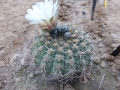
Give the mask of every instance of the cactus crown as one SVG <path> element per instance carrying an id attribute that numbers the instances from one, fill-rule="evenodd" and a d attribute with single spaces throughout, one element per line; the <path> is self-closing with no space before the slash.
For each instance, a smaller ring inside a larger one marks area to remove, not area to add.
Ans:
<path id="1" fill-rule="evenodd" d="M 45 34 L 44 36 L 42 35 L 36 37 L 36 42 L 32 48 L 32 53 L 34 56 L 34 60 L 36 64 L 39 68 L 42 76 L 46 78 L 46 80 L 56 80 L 64 82 L 66 82 L 68 81 L 75 76 L 80 77 L 77 75 L 81 75 L 83 70 L 84 72 L 90 64 L 91 60 L 91 54 L 92 46 L 88 39 L 88 35 L 85 33 L 79 28 L 72 27 L 60 26 L 55 29 L 54 28 L 50 34 L 46 33 Z M 59 37 L 57 36 L 62 36 L 61 35 L 65 37 Z"/>

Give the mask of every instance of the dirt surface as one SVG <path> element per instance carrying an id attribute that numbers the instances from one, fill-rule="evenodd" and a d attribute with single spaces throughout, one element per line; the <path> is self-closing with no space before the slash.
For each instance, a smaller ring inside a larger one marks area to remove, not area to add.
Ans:
<path id="1" fill-rule="evenodd" d="M 29 74 L 31 78 L 33 76 L 30 72 L 35 70 L 35 67 L 30 55 L 30 48 L 32 44 L 34 41 L 34 37 L 38 35 L 39 35 L 40 28 L 38 26 L 34 25 L 29 25 L 27 21 L 24 17 L 28 8 L 32 8 L 30 7 L 37 2 L 43 0 L 0 0 L 0 89 L 5 90 L 16 90 L 18 89 L 14 89 L 16 85 L 10 86 L 9 85 L 10 83 L 14 83 L 12 81 L 14 74 L 15 76 L 18 71 L 21 71 L 21 68 L 26 68 L 29 64 L 30 68 L 28 66 L 27 74 Z M 96 58 L 94 62 L 95 62 L 100 66 L 109 70 L 111 74 L 116 78 L 114 79 L 118 82 L 113 86 L 115 86 L 120 90 L 120 55 L 116 56 L 115 58 L 113 57 L 107 60 L 109 54 L 119 45 L 120 45 L 120 29 L 119 31 L 120 25 L 120 16 L 119 18 L 120 12 L 120 4 L 119 6 L 120 1 L 118 0 L 109 0 L 107 8 L 105 8 L 101 5 L 96 4 L 98 5 L 97 6 L 95 14 L 94 19 L 93 21 L 90 20 L 91 12 L 92 1 L 90 0 L 59 0 L 60 7 L 59 8 L 59 15 L 58 24 L 75 24 L 80 26 L 93 37 L 94 41 L 96 45 L 96 50 L 98 53 L 95 58 Z M 16 81 L 19 81 L 18 77 L 17 79 L 16 77 Z M 106 89 L 100 89 L 103 90 L 108 90 Z M 9 89 L 7 88 L 5 87 L 9 87 Z M 24 90 L 28 90 L 30 89 L 26 89 Z"/>

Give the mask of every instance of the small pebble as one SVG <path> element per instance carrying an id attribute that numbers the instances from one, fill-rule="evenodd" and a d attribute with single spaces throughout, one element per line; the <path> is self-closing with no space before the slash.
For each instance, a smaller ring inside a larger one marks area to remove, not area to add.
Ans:
<path id="1" fill-rule="evenodd" d="M 16 78 L 15 80 L 16 82 L 20 82 L 21 81 L 20 78 Z"/>
<path id="2" fill-rule="evenodd" d="M 107 55 L 106 58 L 108 61 L 114 61 L 115 59 L 115 57 L 111 55 Z"/>
<path id="3" fill-rule="evenodd" d="M 23 57 L 22 56 L 21 54 L 14 54 L 13 58 L 12 58 L 14 61 L 19 60 Z"/>
<path id="4" fill-rule="evenodd" d="M 25 65 L 25 61 L 23 57 L 21 60 L 21 65 Z"/>
<path id="5" fill-rule="evenodd" d="M 31 78 L 35 77 L 34 76 L 34 73 L 30 73 L 29 76 Z"/>
<path id="6" fill-rule="evenodd" d="M 0 61 L 0 67 L 4 67 L 5 66 L 5 62 L 4 61 Z"/>
<path id="7" fill-rule="evenodd" d="M 101 43 L 99 45 L 100 48 L 104 47 L 104 45 L 105 44 Z"/>
<path id="8" fill-rule="evenodd" d="M 0 82 L 0 89 L 3 89 L 4 87 L 4 82 Z"/>
<path id="9" fill-rule="evenodd" d="M 82 15 L 86 15 L 86 12 L 82 11 Z"/>
<path id="10" fill-rule="evenodd" d="M 112 44 L 111 47 L 116 48 L 120 45 L 120 44 Z"/>
<path id="11" fill-rule="evenodd" d="M 39 70 L 35 70 L 34 74 L 35 72 L 35 76 L 36 75 L 40 74 L 40 71 Z"/>
<path id="12" fill-rule="evenodd" d="M 99 57 L 94 57 L 93 62 L 96 64 L 100 64 L 101 61 Z"/>
<path id="13" fill-rule="evenodd" d="M 100 65 L 103 69 L 104 68 L 106 67 L 105 61 L 102 61 Z"/>
<path id="14" fill-rule="evenodd" d="M 120 59 L 116 59 L 115 62 L 117 65 L 120 65 Z"/>
<path id="15" fill-rule="evenodd" d="M 111 67 L 111 70 L 114 74 L 116 71 L 116 64 L 113 64 Z"/>

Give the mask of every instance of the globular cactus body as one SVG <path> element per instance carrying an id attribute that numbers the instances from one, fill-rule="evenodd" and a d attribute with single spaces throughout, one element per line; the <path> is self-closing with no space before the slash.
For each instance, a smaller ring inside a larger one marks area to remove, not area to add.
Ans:
<path id="1" fill-rule="evenodd" d="M 49 34 L 41 35 L 37 37 L 36 36 L 36 41 L 37 41 L 35 45 L 34 45 L 32 49 L 32 53 L 34 54 L 34 59 L 37 66 L 39 66 L 41 73 L 41 75 L 47 77 L 47 76 L 51 76 L 51 78 L 57 80 L 61 80 L 65 79 L 66 80 L 75 75 L 78 73 L 80 74 L 84 68 L 87 68 L 91 61 L 91 54 L 92 46 L 88 39 L 87 34 L 86 34 L 79 28 L 77 28 L 71 27 L 69 31 L 71 31 L 71 37 L 66 39 L 67 38 L 61 37 L 55 38 L 53 39 Z"/>

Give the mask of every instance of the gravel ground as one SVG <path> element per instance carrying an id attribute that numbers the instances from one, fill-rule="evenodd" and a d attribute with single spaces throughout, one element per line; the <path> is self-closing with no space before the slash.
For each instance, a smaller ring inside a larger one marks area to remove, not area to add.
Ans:
<path id="1" fill-rule="evenodd" d="M 107 8 L 105 8 L 101 5 L 97 5 L 96 11 L 95 13 L 94 20 L 92 21 L 90 20 L 91 12 L 92 1 L 90 0 L 59 0 L 60 7 L 59 8 L 59 15 L 58 24 L 64 24 L 66 25 L 71 24 L 75 24 L 80 26 L 87 32 L 91 35 L 94 40 L 94 42 L 96 45 L 96 52 L 99 54 L 95 56 L 95 61 L 93 61 L 103 68 L 105 68 L 109 70 L 111 74 L 115 77 L 115 81 L 117 81 L 116 87 L 120 90 L 120 55 L 113 57 L 109 56 L 110 53 L 119 45 L 120 45 L 120 39 L 119 34 L 120 36 L 120 29 L 119 31 L 120 25 L 119 23 L 120 19 L 120 9 L 119 0 L 109 0 Z M 0 89 L 5 90 L 15 90 L 13 84 L 13 88 L 7 84 L 12 83 L 13 76 L 19 71 L 23 68 L 27 67 L 29 64 L 30 68 L 27 68 L 29 72 L 34 70 L 36 68 L 34 65 L 30 55 L 30 47 L 34 41 L 34 37 L 38 35 L 39 35 L 40 28 L 37 26 L 33 25 L 29 25 L 25 18 L 24 17 L 28 8 L 32 8 L 30 7 L 37 2 L 43 0 L 0 0 Z M 6 86 L 10 87 L 12 89 L 6 89 Z M 83 15 L 82 11 L 86 13 Z M 71 86 L 70 88 L 67 90 L 70 90 Z M 19 79 L 15 79 L 18 80 L 19 82 Z"/>

